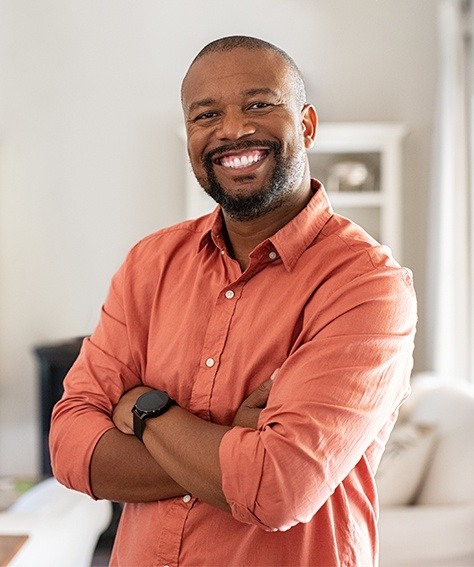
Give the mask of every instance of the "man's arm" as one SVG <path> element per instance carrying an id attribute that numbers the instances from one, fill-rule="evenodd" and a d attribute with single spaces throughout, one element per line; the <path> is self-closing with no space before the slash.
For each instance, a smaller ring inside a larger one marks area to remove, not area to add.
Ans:
<path id="1" fill-rule="evenodd" d="M 191 493 L 223 509 L 229 509 L 221 490 L 210 490 L 211 486 L 220 486 L 220 470 L 218 460 L 218 447 L 222 436 L 230 427 L 217 426 L 199 419 L 181 408 L 182 414 L 167 423 L 164 415 L 147 421 L 144 437 L 145 444 L 141 443 L 133 434 L 133 426 L 131 409 L 139 396 L 151 389 L 146 387 L 136 387 L 122 397 L 114 412 L 114 421 L 124 432 L 117 429 L 111 429 L 104 434 L 97 444 L 92 457 L 90 470 L 92 490 L 96 497 L 125 502 L 142 502 L 159 500 Z M 272 377 L 257 388 L 241 405 L 234 420 L 233 426 L 256 428 L 260 413 L 265 406 L 276 373 Z M 160 438 L 167 438 L 180 445 L 187 441 L 189 457 L 185 470 L 175 462 L 167 465 L 174 470 L 172 476 L 159 465 L 159 455 L 164 453 L 152 434 L 149 442 L 147 431 L 153 431 L 155 424 L 161 432 Z M 208 442 L 214 447 L 214 451 L 204 451 L 205 455 L 194 452 L 196 446 L 208 446 Z M 177 477 L 183 478 L 183 486 L 175 481 Z M 179 441 L 180 434 L 178 428 L 187 439 Z M 209 478 L 215 479 L 210 483 Z"/>
<path id="2" fill-rule="evenodd" d="M 114 428 L 106 432 L 99 440 L 93 454 L 90 467 L 91 484 L 94 497 L 115 501 L 132 502 L 141 502 L 154 501 L 186 494 L 185 490 L 174 481 L 170 477 L 151 456 L 142 443 L 135 437 L 121 433 L 118 429 Z"/>
<path id="3" fill-rule="evenodd" d="M 90 468 L 90 477 L 92 490 L 95 497 L 114 501 L 133 502 L 143 502 L 159 500 L 186 494 L 185 490 L 169 477 L 137 438 L 125 434 L 114 428 L 106 432 L 97 443 L 92 456 Z M 137 387 L 133 389 L 138 396 L 152 389 L 146 387 Z"/>
<path id="4" fill-rule="evenodd" d="M 219 460 L 219 448 L 222 438 L 232 427 L 214 424 L 197 417 L 186 410 L 177 406 L 172 406 L 166 413 L 150 422 L 145 428 L 143 439 L 145 446 L 153 458 L 157 460 L 166 472 L 179 483 L 186 487 L 188 492 L 199 499 L 225 511 L 231 511 L 222 490 L 221 470 Z"/>

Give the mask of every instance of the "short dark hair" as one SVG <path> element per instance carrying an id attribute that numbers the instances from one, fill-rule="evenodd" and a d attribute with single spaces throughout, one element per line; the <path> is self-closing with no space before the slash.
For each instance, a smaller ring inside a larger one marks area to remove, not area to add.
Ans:
<path id="1" fill-rule="evenodd" d="M 188 72 L 195 62 L 210 53 L 231 51 L 240 48 L 251 50 L 267 50 L 277 54 L 287 63 L 290 72 L 295 93 L 299 103 L 303 106 L 306 102 L 306 91 L 304 81 L 301 73 L 298 67 L 294 61 L 285 51 L 271 43 L 258 38 L 247 36 L 236 35 L 221 38 L 213 41 L 202 48 L 190 64 Z M 185 76 L 183 82 L 187 78 Z"/>

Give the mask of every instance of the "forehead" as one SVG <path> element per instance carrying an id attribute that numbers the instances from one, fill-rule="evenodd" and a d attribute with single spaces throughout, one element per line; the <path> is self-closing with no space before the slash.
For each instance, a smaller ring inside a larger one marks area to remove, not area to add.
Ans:
<path id="1" fill-rule="evenodd" d="M 289 95 L 291 90 L 290 72 L 288 63 L 277 53 L 263 49 L 251 50 L 243 48 L 238 48 L 230 51 L 209 53 L 204 55 L 192 64 L 183 82 L 183 105 L 186 110 L 195 100 L 207 98 L 218 99 L 228 94 L 236 94 L 253 90 L 270 89 L 284 95 Z"/>

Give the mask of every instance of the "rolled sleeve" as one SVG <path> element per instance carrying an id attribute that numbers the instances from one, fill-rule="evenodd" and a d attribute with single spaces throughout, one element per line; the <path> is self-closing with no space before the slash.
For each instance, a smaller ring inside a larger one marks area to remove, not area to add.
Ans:
<path id="1" fill-rule="evenodd" d="M 242 428 L 233 428 L 223 438 L 220 449 L 221 466 L 223 470 L 223 489 L 234 518 L 240 522 L 255 525 L 267 531 L 286 531 L 298 523 L 310 521 L 316 511 L 314 505 L 313 482 L 309 483 L 300 475 L 294 459 L 294 452 L 289 448 L 288 452 L 281 452 L 276 447 L 272 447 L 275 440 L 273 431 L 257 432 Z M 294 482 L 286 477 L 290 474 L 300 479 L 298 494 L 294 493 Z M 274 483 L 274 489 L 267 490 L 261 483 L 272 478 Z M 279 456 L 277 461 L 271 462 L 277 452 Z M 246 468 L 248 473 L 242 474 Z M 287 485 L 288 491 L 284 490 Z"/>
<path id="2" fill-rule="evenodd" d="M 372 468 L 376 468 L 384 445 L 376 441 L 379 434 L 387 431 L 387 423 L 392 423 L 400 405 L 409 392 L 409 378 L 412 365 L 413 339 L 416 320 L 416 307 L 411 282 L 399 269 L 388 278 L 367 276 L 338 291 L 309 326 L 317 331 L 306 335 L 307 341 L 301 343 L 282 366 L 273 387 L 266 407 L 260 415 L 260 429 L 256 431 L 237 427 L 226 433 L 221 443 L 220 454 L 223 490 L 235 519 L 271 530 L 286 530 L 301 522 L 308 522 L 334 492 L 341 482 L 351 482 L 347 476 L 361 463 L 366 452 L 373 459 Z M 372 444 L 379 447 L 375 452 L 369 449 Z"/>
<path id="3" fill-rule="evenodd" d="M 93 496 L 90 481 L 90 464 L 96 444 L 106 431 L 113 428 L 112 413 L 113 409 L 124 392 L 141 383 L 135 362 L 129 346 L 130 342 L 129 331 L 123 311 L 121 293 L 124 283 L 125 268 L 123 266 L 114 278 L 96 330 L 91 337 L 84 340 L 79 356 L 64 381 L 64 394 L 53 410 L 49 443 L 53 472 L 57 479 L 66 486 Z"/>

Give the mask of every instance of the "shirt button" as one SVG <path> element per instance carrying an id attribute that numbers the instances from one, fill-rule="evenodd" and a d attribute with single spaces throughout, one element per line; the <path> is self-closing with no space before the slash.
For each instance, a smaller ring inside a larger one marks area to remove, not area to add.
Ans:
<path id="1" fill-rule="evenodd" d="M 232 290 L 228 290 L 227 292 L 226 290 L 225 297 L 228 299 L 233 299 L 235 295 L 235 294 Z"/>
<path id="2" fill-rule="evenodd" d="M 215 362 L 213 358 L 208 358 L 205 363 L 207 367 L 209 367 L 210 368 L 214 366 Z"/>
<path id="3" fill-rule="evenodd" d="M 275 260 L 277 257 L 277 253 L 274 251 L 273 251 L 269 253 L 268 256 L 270 260 Z"/>
<path id="4" fill-rule="evenodd" d="M 183 497 L 183 502 L 188 503 L 190 502 L 192 497 L 190 497 L 192 496 L 188 494 Z"/>

